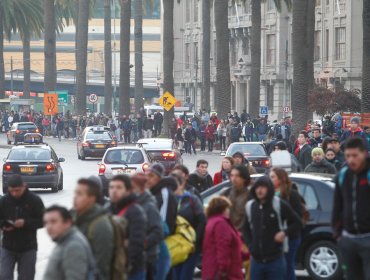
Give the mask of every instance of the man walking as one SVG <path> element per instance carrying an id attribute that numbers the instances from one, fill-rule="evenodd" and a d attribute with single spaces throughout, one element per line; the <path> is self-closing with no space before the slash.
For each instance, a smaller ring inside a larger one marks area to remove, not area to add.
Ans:
<path id="1" fill-rule="evenodd" d="M 198 160 L 197 162 L 196 169 L 194 173 L 190 174 L 188 181 L 188 184 L 194 186 L 198 191 L 200 193 L 208 189 L 213 186 L 213 180 L 211 176 L 208 172 L 208 162 L 205 160 Z"/>
<path id="2" fill-rule="evenodd" d="M 294 152 L 298 161 L 301 165 L 301 169 L 303 170 L 312 162 L 311 151 L 312 153 L 312 148 L 308 145 L 308 141 L 309 137 L 306 131 L 301 131 L 298 137 L 298 144 L 299 144 L 297 148 Z"/>
<path id="3" fill-rule="evenodd" d="M 346 279 L 370 279 L 370 203 L 370 184 L 369 180 L 370 166 L 366 144 L 361 138 L 356 137 L 348 140 L 345 145 L 345 155 L 347 166 L 342 168 L 337 177 L 334 198 L 334 203 L 332 215 L 332 225 L 334 229 L 335 236 L 339 241 L 340 246 L 345 267 L 344 272 Z"/>
<path id="4" fill-rule="evenodd" d="M 0 280 L 12 280 L 16 263 L 18 271 L 18 280 L 34 280 L 37 248 L 37 229 L 42 228 L 43 224 L 43 218 L 44 206 L 42 200 L 35 194 L 29 191 L 19 175 L 14 175 L 8 179 L 8 193 L 0 199 L 0 224 L 3 231 L 3 236 L 0 261 Z"/>

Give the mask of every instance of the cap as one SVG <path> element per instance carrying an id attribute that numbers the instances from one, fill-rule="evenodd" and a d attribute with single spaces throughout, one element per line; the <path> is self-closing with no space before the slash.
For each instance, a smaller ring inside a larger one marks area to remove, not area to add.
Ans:
<path id="1" fill-rule="evenodd" d="M 150 173 L 154 173 L 161 178 L 163 178 L 165 175 L 165 170 L 164 166 L 160 163 L 156 163 L 152 165 L 151 166 L 148 171 Z"/>
<path id="2" fill-rule="evenodd" d="M 353 123 L 360 124 L 360 118 L 356 117 L 351 118 L 351 121 L 349 122 Z"/>

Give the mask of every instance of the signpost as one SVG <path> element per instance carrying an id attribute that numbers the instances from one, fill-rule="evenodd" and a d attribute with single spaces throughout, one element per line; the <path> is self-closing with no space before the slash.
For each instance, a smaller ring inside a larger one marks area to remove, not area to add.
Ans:
<path id="1" fill-rule="evenodd" d="M 261 115 L 265 116 L 268 115 L 268 106 L 261 106 L 260 109 L 260 115 L 263 116 Z"/>
<path id="2" fill-rule="evenodd" d="M 89 102 L 92 103 L 93 107 L 93 112 L 95 112 L 95 105 L 98 101 L 98 97 L 97 95 L 93 93 L 94 94 L 90 94 L 88 98 Z"/>
<path id="3" fill-rule="evenodd" d="M 53 116 L 57 114 L 58 114 L 58 94 L 54 93 L 50 94 L 51 93 L 45 93 L 44 96 L 44 115 Z"/>
<path id="4" fill-rule="evenodd" d="M 285 113 L 289 113 L 290 111 L 290 107 L 289 106 L 285 106 L 283 109 L 284 114 Z"/>
<path id="5" fill-rule="evenodd" d="M 176 99 L 173 95 L 168 92 L 165 92 L 159 100 L 159 104 L 167 111 L 170 111 L 175 105 L 177 100 Z"/>

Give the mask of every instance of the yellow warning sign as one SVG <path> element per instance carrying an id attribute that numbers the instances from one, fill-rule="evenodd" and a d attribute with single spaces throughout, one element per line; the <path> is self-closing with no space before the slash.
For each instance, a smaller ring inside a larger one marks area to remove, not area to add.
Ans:
<path id="1" fill-rule="evenodd" d="M 159 100 L 159 104 L 167 111 L 170 111 L 175 105 L 177 100 L 176 99 L 171 93 L 167 92 L 165 92 Z"/>

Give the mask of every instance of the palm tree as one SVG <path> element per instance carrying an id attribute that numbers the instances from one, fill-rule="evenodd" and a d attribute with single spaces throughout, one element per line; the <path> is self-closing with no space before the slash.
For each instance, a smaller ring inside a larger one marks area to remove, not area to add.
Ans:
<path id="1" fill-rule="evenodd" d="M 104 110 L 107 115 L 110 115 L 112 112 L 112 54 L 111 31 L 111 0 L 104 0 L 104 38 L 105 42 L 104 47 L 104 55 L 105 69 L 104 73 L 105 79 L 104 93 L 105 103 Z"/>
<path id="2" fill-rule="evenodd" d="M 202 44 L 202 103 L 202 108 L 208 111 L 210 110 L 210 65 L 211 31 L 211 23 L 210 8 L 211 10 L 210 0 L 202 0 L 202 29 L 203 33 Z"/>
<path id="3" fill-rule="evenodd" d="M 87 62 L 88 32 L 89 12 L 90 0 L 79 0 L 77 25 L 78 33 L 76 43 L 77 47 L 76 54 L 76 77 L 77 81 L 76 100 L 76 109 L 79 114 L 84 115 L 86 112 L 86 80 Z"/>
<path id="4" fill-rule="evenodd" d="M 55 0 L 44 0 L 44 26 L 45 30 L 44 39 L 44 57 L 45 55 L 44 62 L 44 92 L 52 91 L 56 89 L 57 76 L 56 61 L 56 25 Z"/>
<path id="5" fill-rule="evenodd" d="M 174 19 L 174 0 L 163 0 L 163 37 L 163 59 L 163 92 L 168 92 L 174 96 L 174 78 L 173 74 L 174 52 L 174 33 L 173 29 Z M 169 111 L 164 110 L 164 129 L 165 135 L 169 136 L 169 124 L 174 115 L 174 110 L 173 108 Z"/>
<path id="6" fill-rule="evenodd" d="M 130 37 L 131 15 L 131 0 L 121 0 L 121 9 L 120 32 L 120 83 L 119 114 L 122 115 L 130 115 Z"/>
<path id="7" fill-rule="evenodd" d="M 362 88 L 361 109 L 361 113 L 370 113 L 370 5 L 369 1 L 365 0 L 363 2 L 363 58 L 362 81 Z"/>
<path id="8" fill-rule="evenodd" d="M 143 101 L 144 96 L 143 79 L 143 58 L 142 54 L 143 50 L 143 32 L 142 28 L 143 22 L 143 0 L 135 0 L 133 9 L 134 13 L 134 21 L 135 25 L 134 30 L 135 60 L 135 97 L 134 101 L 135 105 L 135 112 L 139 112 L 140 108 L 143 107 L 144 102 Z"/>
<path id="9" fill-rule="evenodd" d="M 227 14 L 228 8 L 228 0 L 216 0 L 214 3 L 214 15 L 217 20 L 215 20 L 216 34 L 217 41 L 216 42 L 217 55 L 216 66 L 216 109 L 218 113 L 219 118 L 225 118 L 230 110 L 231 106 L 231 93 L 230 74 L 229 51 L 229 39 L 228 18 Z"/>

